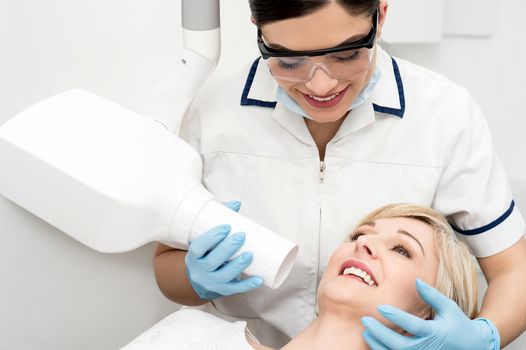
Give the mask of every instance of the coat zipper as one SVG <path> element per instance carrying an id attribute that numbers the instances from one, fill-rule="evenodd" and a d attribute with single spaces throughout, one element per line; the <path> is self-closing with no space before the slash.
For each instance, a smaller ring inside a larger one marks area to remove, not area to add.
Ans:
<path id="1" fill-rule="evenodd" d="M 320 270 L 321 248 L 321 220 L 322 218 L 321 207 L 320 205 L 319 215 L 318 234 L 319 232 L 318 239 L 318 250 L 317 263 L 315 280 L 316 282 L 315 286 L 314 303 L 315 308 L 314 313 L 314 317 L 318 317 L 318 308 L 317 299 L 319 282 L 320 274 Z"/>
<path id="2" fill-rule="evenodd" d="M 320 265 L 321 253 L 321 246 L 322 214 L 322 206 L 321 208 L 322 201 L 320 201 L 319 217 L 318 232 L 318 251 L 316 276 L 315 297 L 318 292 L 318 285 Z M 320 184 L 324 183 L 325 172 L 326 168 L 326 164 L 324 161 L 320 161 L 319 174 L 319 180 Z M 318 308 L 316 298 L 314 302 L 315 306 L 315 313 L 314 317 L 316 317 L 318 313 Z"/>
<path id="3" fill-rule="evenodd" d="M 319 179 L 320 183 L 323 183 L 324 181 L 325 171 L 326 165 L 324 161 L 321 161 L 320 164 L 320 170 Z"/>

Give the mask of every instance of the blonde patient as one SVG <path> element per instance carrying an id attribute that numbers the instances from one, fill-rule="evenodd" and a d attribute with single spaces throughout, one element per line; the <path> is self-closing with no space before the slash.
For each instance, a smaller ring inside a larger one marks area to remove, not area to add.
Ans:
<path id="1" fill-rule="evenodd" d="M 423 319 L 434 319 L 434 311 L 420 297 L 415 286 L 418 279 L 430 285 L 455 302 L 468 317 L 473 319 L 477 312 L 478 281 L 474 262 L 466 245 L 457 239 L 448 223 L 442 216 L 432 209 L 408 204 L 391 204 L 374 211 L 361 220 L 345 241 L 332 255 L 319 285 L 317 297 L 319 314 L 305 329 L 282 348 L 283 350 L 306 349 L 369 349 L 363 337 L 364 327 L 362 317 L 371 316 L 389 327 L 401 332 L 380 315 L 376 308 L 383 304 L 389 304 Z M 234 322 L 240 332 L 227 335 L 242 338 L 227 345 L 204 339 L 182 339 L 180 335 L 175 336 L 174 328 L 187 327 L 191 323 L 195 326 L 194 317 L 202 311 L 186 309 L 175 313 L 186 313 L 192 320 L 176 316 L 168 327 L 157 328 L 154 337 L 147 331 L 124 349 L 185 349 L 183 344 L 191 344 L 187 349 L 272 349 L 259 343 L 251 335 L 244 322 Z M 210 322 L 219 324 L 218 331 L 224 324 L 232 324 L 207 313 L 202 337 L 213 337 L 214 326 L 210 327 Z M 183 338 L 197 336 L 191 331 L 185 332 Z M 153 347 L 154 341 L 159 341 L 167 347 Z M 169 346 L 171 338 L 174 342 Z"/>

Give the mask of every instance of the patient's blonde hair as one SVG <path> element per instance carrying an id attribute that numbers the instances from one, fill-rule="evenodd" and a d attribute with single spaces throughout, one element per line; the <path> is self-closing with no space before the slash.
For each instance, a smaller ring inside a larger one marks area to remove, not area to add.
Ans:
<path id="1" fill-rule="evenodd" d="M 457 238 L 448 222 L 441 214 L 430 208 L 409 204 L 391 204 L 378 209 L 370 213 L 358 223 L 357 228 L 368 222 L 389 218 L 409 218 L 421 221 L 431 226 L 435 233 L 435 241 L 436 253 L 439 260 L 439 264 L 435 288 L 443 294 L 457 303 L 466 315 L 471 319 L 475 318 L 477 314 L 478 280 L 475 263 L 467 246 Z M 430 318 L 434 318 L 434 311 L 430 308 Z"/>

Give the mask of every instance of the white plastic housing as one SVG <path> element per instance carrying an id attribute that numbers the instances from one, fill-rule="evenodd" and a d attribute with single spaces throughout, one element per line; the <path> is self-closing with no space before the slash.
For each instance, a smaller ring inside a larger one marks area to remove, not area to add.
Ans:
<path id="1" fill-rule="evenodd" d="M 177 134 L 182 119 L 188 107 L 194 96 L 213 73 L 220 56 L 220 28 L 203 31 L 195 31 L 183 29 L 184 49 L 173 69 L 164 76 L 154 87 L 150 93 L 141 114 L 145 116 L 160 122 L 173 132 Z"/>
<path id="2" fill-rule="evenodd" d="M 207 59 L 215 65 L 219 61 L 221 49 L 220 28 L 199 31 L 195 30 L 190 30 L 183 28 L 183 43 L 184 47 Z"/>
<path id="3" fill-rule="evenodd" d="M 290 272 L 298 253 L 298 246 L 222 205 L 200 184 L 202 168 L 200 157 L 194 149 L 154 120 L 148 119 L 95 95 L 82 90 L 72 90 L 45 100 L 22 112 L 0 127 L 0 193 L 11 200 L 89 247 L 101 252 L 122 252 L 131 250 L 151 241 L 167 242 L 179 248 L 187 248 L 189 241 L 212 227 L 222 224 L 230 224 L 233 232 L 246 231 L 246 243 L 236 255 L 246 251 L 254 252 L 254 262 L 245 270 L 246 274 L 262 276 L 267 286 L 277 288 Z"/>

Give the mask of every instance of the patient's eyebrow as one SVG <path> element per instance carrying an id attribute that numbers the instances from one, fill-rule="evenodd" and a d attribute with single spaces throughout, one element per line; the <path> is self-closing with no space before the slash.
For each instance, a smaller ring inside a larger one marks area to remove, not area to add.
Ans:
<path id="1" fill-rule="evenodd" d="M 425 256 L 424 248 L 423 247 L 419 240 L 414 236 L 408 232 L 402 229 L 399 229 L 397 232 L 399 233 L 410 237 L 417 242 L 421 249 L 424 256 Z"/>

